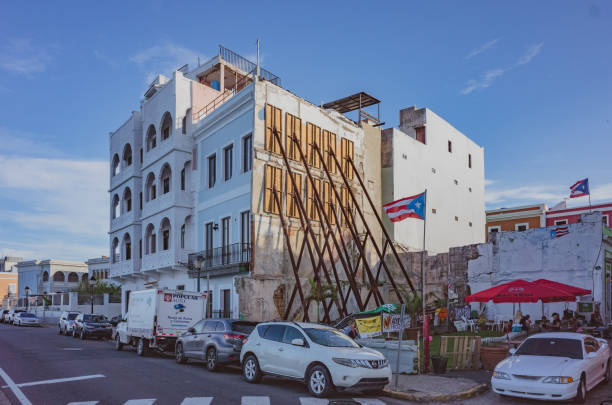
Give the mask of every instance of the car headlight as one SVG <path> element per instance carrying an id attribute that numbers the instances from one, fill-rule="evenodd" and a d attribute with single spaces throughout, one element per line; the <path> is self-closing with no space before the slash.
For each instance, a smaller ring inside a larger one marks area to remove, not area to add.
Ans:
<path id="1" fill-rule="evenodd" d="M 546 377 L 543 381 L 544 383 L 561 384 L 568 384 L 573 382 L 575 380 L 571 377 L 563 376 L 548 376 L 550 377 Z"/>
<path id="2" fill-rule="evenodd" d="M 373 368 L 372 364 L 370 360 L 355 359 L 339 358 L 332 358 L 332 360 L 338 364 L 353 368 L 360 367 L 372 369 Z M 388 362 L 387 358 L 382 360 L 372 360 L 378 362 L 376 369 L 377 368 L 383 368 L 388 366 Z"/>
<path id="3" fill-rule="evenodd" d="M 498 371 L 494 371 L 492 377 L 497 379 L 501 379 L 510 380 L 510 374 L 504 372 Z"/>
<path id="4" fill-rule="evenodd" d="M 343 358 L 332 358 L 332 360 L 338 364 L 354 368 L 359 367 L 355 360 Z"/>

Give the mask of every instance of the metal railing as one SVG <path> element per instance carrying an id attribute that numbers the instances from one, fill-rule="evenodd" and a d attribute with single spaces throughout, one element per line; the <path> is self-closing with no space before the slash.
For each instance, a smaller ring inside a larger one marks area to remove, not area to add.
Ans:
<path id="1" fill-rule="evenodd" d="M 213 310 L 211 316 L 211 318 L 232 318 L 233 316 L 233 311 L 220 309 L 221 310 Z"/>
<path id="2" fill-rule="evenodd" d="M 219 53 L 222 59 L 224 60 L 245 72 L 253 72 L 257 67 L 256 63 L 252 62 L 238 54 L 220 45 L 219 46 Z M 267 70 L 260 67 L 260 78 L 264 79 L 271 82 L 276 85 L 281 86 L 281 79 L 277 76 Z"/>
<path id="3" fill-rule="evenodd" d="M 190 254 L 189 259 L 190 266 L 196 271 L 199 263 L 201 262 L 201 270 L 205 270 L 224 266 L 246 264 L 250 263 L 251 259 L 251 247 L 250 243 L 237 243 L 229 245 L 206 250 Z"/>

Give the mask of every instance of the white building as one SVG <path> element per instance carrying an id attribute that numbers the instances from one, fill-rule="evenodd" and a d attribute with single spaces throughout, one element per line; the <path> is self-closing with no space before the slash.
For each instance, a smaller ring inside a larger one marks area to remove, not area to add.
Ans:
<path id="1" fill-rule="evenodd" d="M 88 276 L 90 280 L 93 278 L 100 281 L 113 284 L 117 284 L 117 281 L 110 279 L 110 258 L 106 256 L 100 256 L 102 257 L 88 259 L 86 263 L 88 267 Z"/>
<path id="2" fill-rule="evenodd" d="M 20 298 L 25 297 L 25 288 L 29 286 L 29 294 L 31 295 L 61 292 L 68 292 L 79 285 L 82 280 L 86 280 L 88 275 L 87 270 L 87 266 L 84 262 L 79 262 L 55 260 L 34 260 L 30 261 L 22 261 L 17 264 L 18 276 L 18 295 Z"/>
<path id="3" fill-rule="evenodd" d="M 400 111 L 400 129 L 392 128 L 383 130 L 382 139 L 382 200 L 383 204 L 427 191 L 426 250 L 431 253 L 447 252 L 449 248 L 485 242 L 484 161 L 484 149 L 471 140 L 429 109 L 412 107 Z M 401 246 L 410 251 L 423 250 L 423 221 L 409 218 L 402 221 L 393 223 L 383 216 L 385 225 L 392 238 Z"/>
<path id="4" fill-rule="evenodd" d="M 0 272 L 17 272 L 17 264 L 22 261 L 24 259 L 20 257 L 16 257 L 6 256 L 0 258 Z"/>

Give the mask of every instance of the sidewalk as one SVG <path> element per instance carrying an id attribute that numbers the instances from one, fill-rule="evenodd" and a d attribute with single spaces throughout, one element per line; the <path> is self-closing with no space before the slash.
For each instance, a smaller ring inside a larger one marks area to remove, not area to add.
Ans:
<path id="1" fill-rule="evenodd" d="M 487 390 L 489 385 L 485 381 L 491 378 L 481 373 L 476 373 L 470 378 L 466 378 L 465 373 L 454 373 L 446 375 L 435 375 L 431 374 L 423 375 L 408 375 L 400 374 L 399 377 L 397 390 L 395 390 L 395 374 L 393 377 L 391 384 L 387 385 L 384 391 L 386 395 L 395 398 L 418 402 L 435 401 L 452 401 L 457 399 L 473 397 Z"/>

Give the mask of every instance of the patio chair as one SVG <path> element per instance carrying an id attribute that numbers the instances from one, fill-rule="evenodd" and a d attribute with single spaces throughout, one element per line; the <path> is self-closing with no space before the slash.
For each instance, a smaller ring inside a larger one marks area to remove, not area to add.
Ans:
<path id="1" fill-rule="evenodd" d="M 461 321 L 453 321 L 453 323 L 457 331 L 460 332 L 466 331 L 467 327 L 467 324 L 463 321 L 459 320 Z"/>
<path id="2" fill-rule="evenodd" d="M 495 318 L 494 323 L 493 330 L 498 330 L 503 331 L 504 329 L 504 319 L 502 315 L 495 315 L 494 320 Z"/>
<path id="3" fill-rule="evenodd" d="M 476 320 L 470 319 L 466 319 L 466 317 L 462 317 L 462 319 L 463 321 L 472 332 L 477 332 L 478 330 L 478 325 Z"/>

